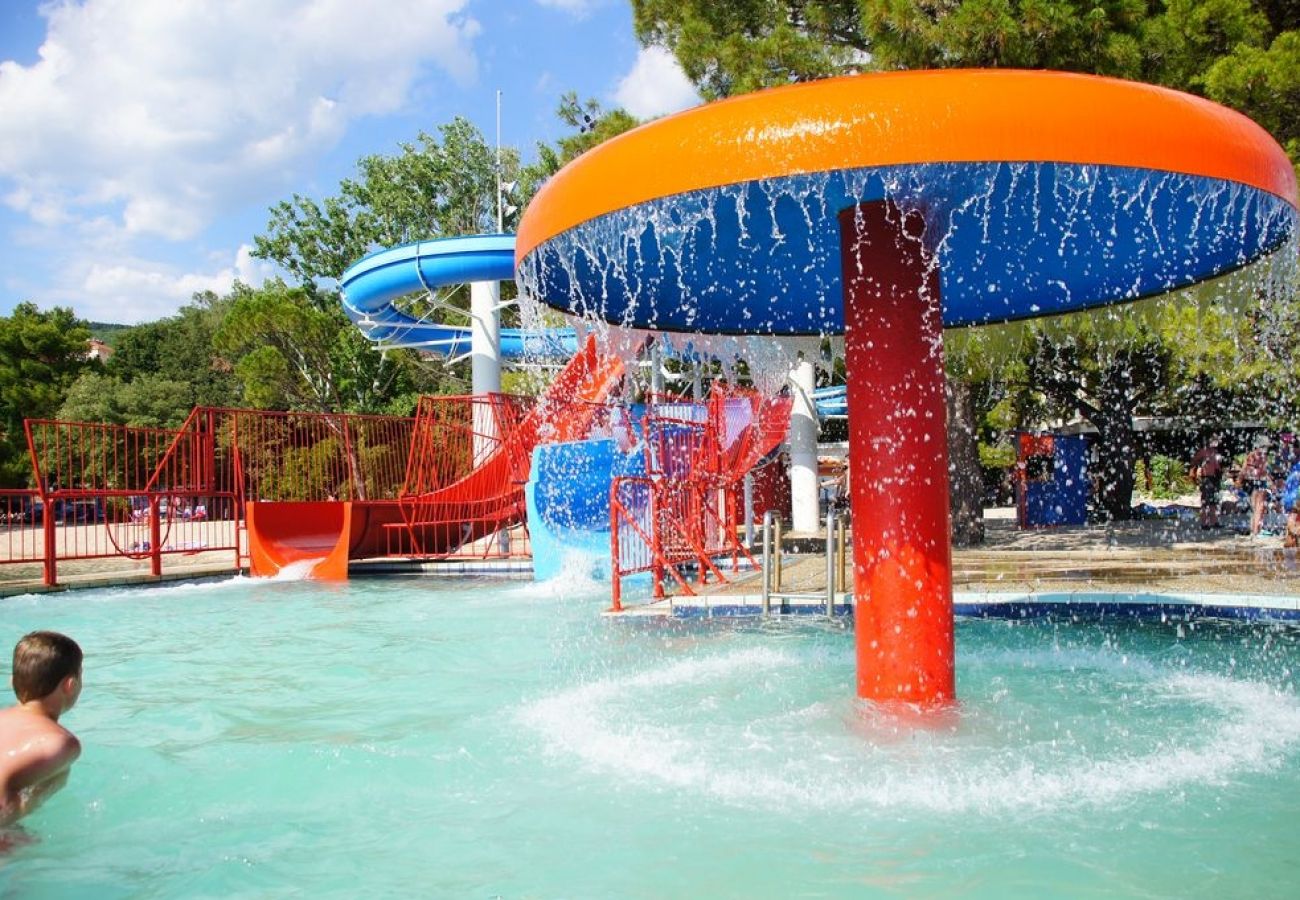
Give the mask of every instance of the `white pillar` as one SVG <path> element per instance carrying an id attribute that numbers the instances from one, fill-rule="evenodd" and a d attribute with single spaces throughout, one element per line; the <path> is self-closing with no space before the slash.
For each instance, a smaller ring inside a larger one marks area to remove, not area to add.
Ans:
<path id="1" fill-rule="evenodd" d="M 792 530 L 805 533 L 816 533 L 820 527 L 817 454 L 818 421 L 812 397 L 815 384 L 815 366 L 801 355 L 789 375 L 793 390 L 790 427 L 788 435 L 790 452 L 790 477 L 792 500 Z"/>
<path id="2" fill-rule="evenodd" d="M 472 390 L 474 394 L 499 393 L 501 388 L 500 331 L 499 316 L 500 284 L 496 281 L 472 283 L 470 287 L 471 299 L 471 330 Z"/>
<path id="3" fill-rule="evenodd" d="M 664 376 L 663 371 L 664 357 L 660 341 L 656 339 L 651 348 L 651 392 L 657 401 L 664 393 Z"/>
<path id="4" fill-rule="evenodd" d="M 475 282 L 470 285 L 472 391 L 475 396 L 501 392 L 500 331 L 498 303 L 500 296 L 499 281 Z M 496 446 L 496 426 L 488 403 L 479 400 L 473 406 L 474 444 L 474 456 L 476 463 L 482 462 Z"/>

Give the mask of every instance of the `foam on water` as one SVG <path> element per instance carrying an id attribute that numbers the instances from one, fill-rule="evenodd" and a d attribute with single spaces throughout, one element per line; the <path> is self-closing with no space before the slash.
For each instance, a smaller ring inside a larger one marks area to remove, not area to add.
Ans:
<path id="1" fill-rule="evenodd" d="M 788 677 L 801 666 L 799 657 L 770 648 L 754 648 L 680 662 L 666 668 L 593 682 L 534 702 L 520 712 L 521 721 L 541 735 L 552 755 L 576 759 L 590 769 L 709 796 L 734 805 L 838 811 L 887 810 L 965 814 L 1032 813 L 1112 805 L 1143 794 L 1221 783 L 1246 773 L 1272 770 L 1300 744 L 1300 704 L 1294 696 L 1257 682 L 1214 675 L 1166 671 L 1146 660 L 1133 667 L 1114 653 L 1073 650 L 1053 661 L 1045 654 L 999 653 L 1000 661 L 1032 668 L 1050 663 L 1056 671 L 1087 667 L 1109 679 L 1124 677 L 1100 725 L 1123 735 L 1135 729 L 1124 708 L 1131 703 L 1164 716 L 1196 715 L 1198 727 L 1144 736 L 1142 741 L 1116 740 L 1106 734 L 1042 736 L 1040 725 L 1055 715 L 1051 708 L 1002 710 L 999 695 L 968 699 L 959 726 L 951 732 L 901 729 L 847 701 L 816 700 L 759 710 L 752 703 L 729 719 L 728 711 L 747 688 L 757 694 L 764 679 Z M 711 685 L 702 698 L 673 697 L 674 687 Z M 1097 728 L 1096 714 L 1074 724 Z"/>
<path id="2" fill-rule="evenodd" d="M 299 560 L 282 567 L 275 575 L 271 576 L 271 580 L 283 582 L 305 581 L 309 579 L 315 567 L 325 559 L 324 557 Z"/>
<path id="3" fill-rule="evenodd" d="M 561 553 L 559 570 L 553 577 L 537 582 L 528 582 L 527 591 L 533 596 L 565 597 L 574 594 L 607 593 L 609 589 L 608 581 L 609 555 L 607 549 L 604 553 L 588 552 L 576 547 L 564 547 Z"/>

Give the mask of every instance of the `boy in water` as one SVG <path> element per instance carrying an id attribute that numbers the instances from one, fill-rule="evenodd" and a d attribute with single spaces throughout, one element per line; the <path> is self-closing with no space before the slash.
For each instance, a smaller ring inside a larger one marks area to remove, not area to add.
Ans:
<path id="1" fill-rule="evenodd" d="M 0 712 L 0 827 L 9 824 L 31 811 L 66 782 L 69 768 L 80 754 L 80 743 L 72 733 L 58 723 L 59 717 L 74 706 L 81 692 L 83 654 L 76 642 L 60 633 L 40 631 L 25 635 L 14 649 L 12 681 L 18 704 Z"/>

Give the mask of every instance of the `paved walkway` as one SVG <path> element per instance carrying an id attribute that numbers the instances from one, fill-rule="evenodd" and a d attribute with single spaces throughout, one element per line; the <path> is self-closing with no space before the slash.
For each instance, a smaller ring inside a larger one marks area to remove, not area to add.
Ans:
<path id="1" fill-rule="evenodd" d="M 1251 538 L 1225 530 L 1202 531 L 1196 523 L 1171 519 L 1021 531 L 1009 517 L 995 516 L 986 520 L 986 544 L 972 549 L 953 550 L 954 588 L 959 591 L 1043 592 L 1148 592 L 1178 594 L 1235 593 L 1258 595 L 1300 595 L 1300 568 L 1295 551 L 1282 551 L 1280 537 Z M 781 591 L 825 594 L 827 577 L 824 551 L 784 556 Z M 761 572 L 747 572 L 731 578 L 731 583 L 709 585 L 700 592 L 711 595 L 755 594 L 761 591 Z"/>

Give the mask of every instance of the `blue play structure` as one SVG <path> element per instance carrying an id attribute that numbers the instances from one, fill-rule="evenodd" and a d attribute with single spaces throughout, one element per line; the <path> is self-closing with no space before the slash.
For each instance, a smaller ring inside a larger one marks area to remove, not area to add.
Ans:
<path id="1" fill-rule="evenodd" d="M 610 492 L 613 479 L 619 476 L 644 474 L 644 456 L 639 447 L 625 451 L 619 450 L 619 442 L 610 437 L 586 441 L 540 445 L 534 449 L 530 477 L 526 487 L 527 515 L 535 579 L 546 580 L 559 576 L 566 567 L 576 564 L 587 568 L 586 575 L 597 580 L 609 580 L 611 555 L 610 548 Z"/>
<path id="2" fill-rule="evenodd" d="M 1018 514 L 1020 527 L 1037 527 L 1086 524 L 1090 483 L 1087 473 L 1088 448 L 1086 439 L 1080 435 L 1046 435 L 1038 436 L 1021 434 L 1019 442 L 1022 475 L 1018 482 Z"/>

